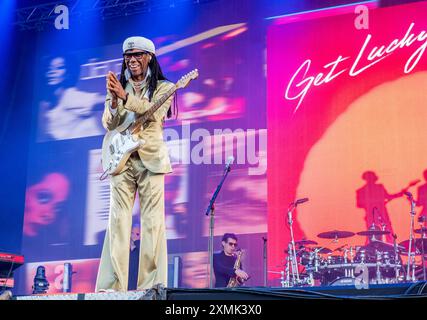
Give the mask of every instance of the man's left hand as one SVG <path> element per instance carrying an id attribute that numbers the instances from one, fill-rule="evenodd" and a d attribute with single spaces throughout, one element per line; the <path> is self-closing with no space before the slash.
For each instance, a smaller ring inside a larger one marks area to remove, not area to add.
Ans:
<path id="1" fill-rule="evenodd" d="M 127 97 L 127 93 L 126 92 L 123 88 L 121 84 L 114 73 L 110 72 L 109 74 L 109 78 L 108 89 L 113 93 L 119 98 L 125 101 Z"/>

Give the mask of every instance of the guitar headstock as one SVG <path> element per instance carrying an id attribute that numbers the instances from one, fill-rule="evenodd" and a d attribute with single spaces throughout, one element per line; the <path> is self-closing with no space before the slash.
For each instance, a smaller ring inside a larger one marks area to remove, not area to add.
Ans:
<path id="1" fill-rule="evenodd" d="M 177 89 L 184 88 L 188 85 L 190 81 L 195 79 L 198 77 L 199 73 L 198 74 L 198 69 L 195 69 L 193 70 L 182 77 L 181 78 L 176 84 Z"/>

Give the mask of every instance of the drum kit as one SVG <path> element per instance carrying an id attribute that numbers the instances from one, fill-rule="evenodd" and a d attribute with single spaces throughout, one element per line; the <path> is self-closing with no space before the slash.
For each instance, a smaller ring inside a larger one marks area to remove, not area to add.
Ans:
<path id="1" fill-rule="evenodd" d="M 333 250 L 329 248 L 319 246 L 317 241 L 306 239 L 291 242 L 286 250 L 287 258 L 282 280 L 282 287 L 329 285 L 354 285 L 358 280 L 373 284 L 399 283 L 409 281 L 425 280 L 425 269 L 424 260 L 417 264 L 415 260 L 415 256 L 423 256 L 424 250 L 427 250 L 427 228 L 423 227 L 413 231 L 420 234 L 420 238 L 404 241 L 398 244 L 395 235 L 393 245 L 382 240 L 384 235 L 391 234 L 384 227 L 381 229 L 374 225 L 367 230 L 356 232 L 335 230 L 320 233 L 316 236 L 321 239 L 329 239 L 333 243 L 337 243 L 342 239 L 353 237 L 357 235 L 368 238 L 365 244 L 357 246 L 342 245 Z M 409 257 L 406 266 L 403 262 L 405 255 Z M 360 277 L 362 273 L 366 273 L 364 278 Z"/>
<path id="2" fill-rule="evenodd" d="M 420 228 L 415 230 L 414 226 L 416 201 L 410 192 L 405 192 L 411 204 L 409 239 L 398 244 L 396 234 L 392 235 L 393 243 L 385 242 L 385 236 L 391 234 L 383 223 L 379 228 L 374 222 L 368 229 L 356 233 L 349 231 L 335 230 L 323 232 L 317 235 L 318 238 L 331 240 L 328 245 L 337 244 L 340 240 L 357 236 L 366 237 L 365 244 L 356 246 L 344 244 L 333 250 L 324 246 L 319 246 L 317 241 L 305 239 L 295 241 L 293 229 L 293 213 L 297 206 L 308 201 L 308 198 L 299 199 L 289 205 L 287 216 L 291 239 L 285 252 L 286 256 L 284 271 L 280 272 L 282 287 L 326 285 L 359 285 L 413 282 L 420 280 L 427 280 L 426 264 L 427 256 L 427 218 L 423 216 L 419 217 Z M 417 261 L 416 257 L 422 258 Z"/>

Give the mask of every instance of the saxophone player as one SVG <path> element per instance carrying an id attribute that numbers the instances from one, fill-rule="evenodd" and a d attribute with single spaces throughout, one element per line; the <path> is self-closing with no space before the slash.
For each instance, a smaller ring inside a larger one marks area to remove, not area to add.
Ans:
<path id="1" fill-rule="evenodd" d="M 218 253 L 215 253 L 213 259 L 213 263 L 215 278 L 215 287 L 227 287 L 230 279 L 235 278 L 240 279 L 244 281 L 248 279 L 249 275 L 244 271 L 243 272 L 241 262 L 237 268 L 235 267 L 237 257 L 236 259 L 235 253 L 237 248 L 237 238 L 235 234 L 231 233 L 225 233 L 222 238 L 222 242 L 223 250 Z"/>

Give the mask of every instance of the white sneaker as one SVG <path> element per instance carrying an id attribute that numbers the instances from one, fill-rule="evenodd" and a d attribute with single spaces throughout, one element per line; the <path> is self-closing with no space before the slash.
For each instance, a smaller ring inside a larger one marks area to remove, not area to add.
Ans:
<path id="1" fill-rule="evenodd" d="M 112 293 L 117 291 L 113 289 L 112 289 L 100 289 L 99 288 L 98 293 Z"/>

